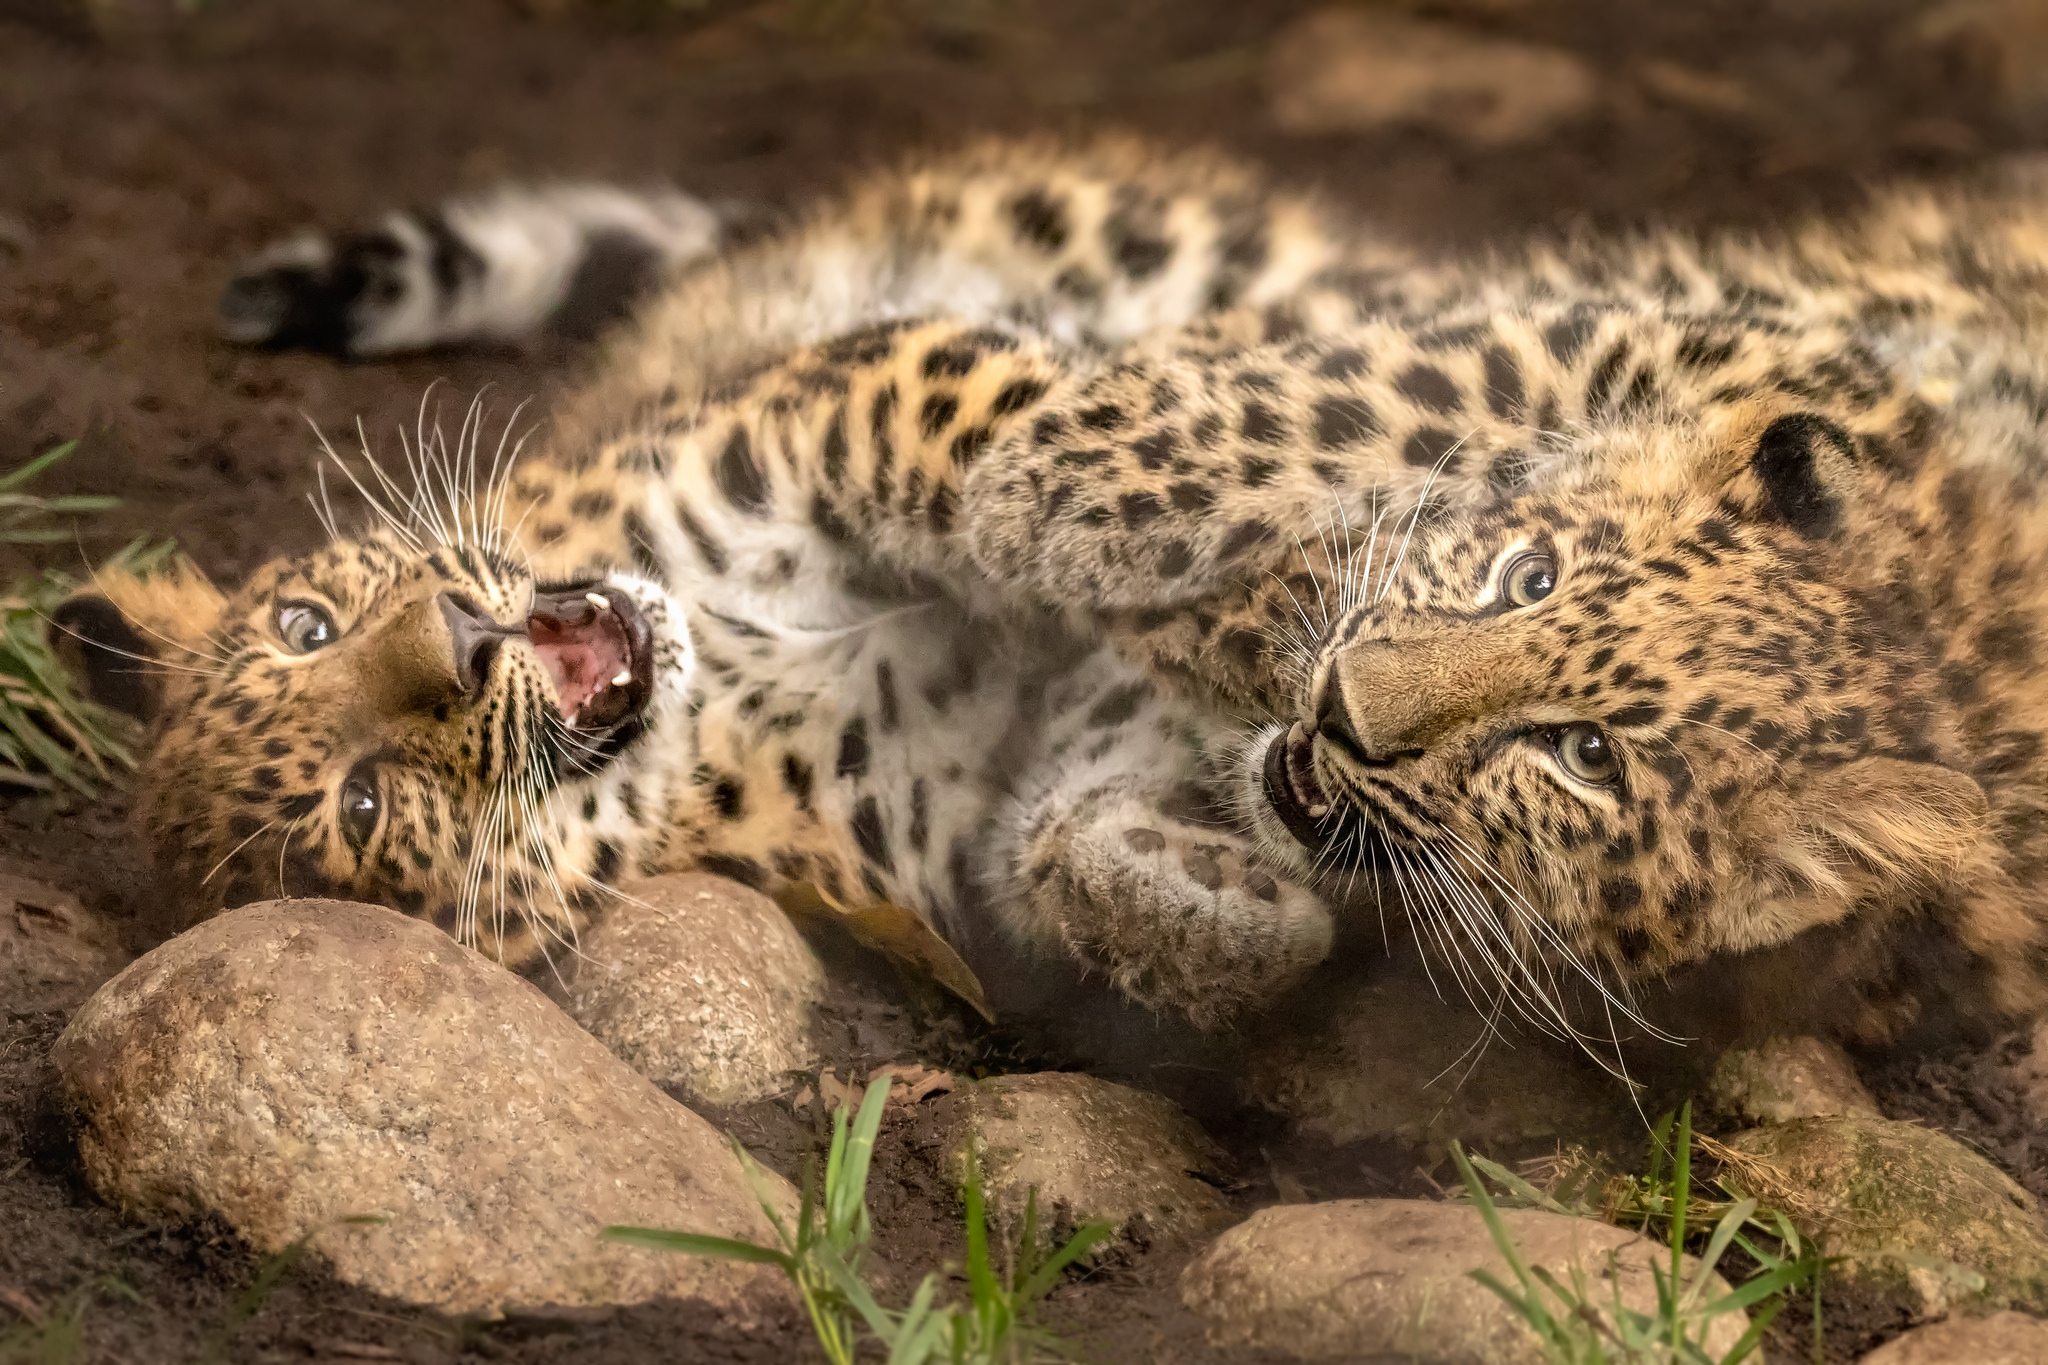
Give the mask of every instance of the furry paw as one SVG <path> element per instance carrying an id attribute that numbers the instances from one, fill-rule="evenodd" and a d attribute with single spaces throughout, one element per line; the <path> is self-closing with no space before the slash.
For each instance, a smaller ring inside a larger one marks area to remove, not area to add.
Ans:
<path id="1" fill-rule="evenodd" d="M 1030 919 L 1050 927 L 1072 955 L 1142 1004 L 1182 1011 L 1199 1027 L 1214 1027 L 1247 1010 L 1263 1007 L 1328 953 L 1334 928 L 1330 912 L 1312 893 L 1261 868 L 1249 847 L 1226 832 L 1173 820 L 1144 803 L 1129 799 L 1099 812 L 1082 827 L 1051 831 L 1025 853 Z"/>

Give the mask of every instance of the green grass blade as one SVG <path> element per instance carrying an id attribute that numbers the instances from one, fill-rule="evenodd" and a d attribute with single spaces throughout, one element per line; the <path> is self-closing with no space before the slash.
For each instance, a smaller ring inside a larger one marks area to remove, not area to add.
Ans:
<path id="1" fill-rule="evenodd" d="M 965 1207 L 966 1269 L 971 1300 L 977 1307 L 994 1301 L 999 1289 L 990 1261 L 986 1225 L 986 1209 L 979 1162 L 974 1142 L 970 1136 L 965 1150 L 965 1178 L 963 1182 L 963 1199 Z"/>
<path id="2" fill-rule="evenodd" d="M 1039 1265 L 1015 1292 L 1020 1305 L 1034 1303 L 1050 1291 L 1064 1270 L 1111 1237 L 1115 1231 L 1114 1225 L 1106 1220 L 1094 1220 L 1080 1227 L 1069 1240 Z"/>
<path id="3" fill-rule="evenodd" d="M 1537 1188 L 1523 1177 L 1504 1166 L 1480 1155 L 1468 1153 L 1468 1158 L 1473 1166 L 1509 1191 L 1519 1200 L 1529 1206 L 1568 1216 L 1576 1216 L 1576 1212 Z"/>
<path id="4" fill-rule="evenodd" d="M 604 1227 L 600 1235 L 605 1240 L 656 1250 L 711 1257 L 721 1259 L 777 1265 L 792 1275 L 795 1270 L 795 1260 L 785 1253 L 742 1240 L 687 1232 L 625 1225 Z"/>
<path id="5" fill-rule="evenodd" d="M 75 450 L 78 443 L 74 440 L 60 444 L 54 447 L 7 474 L 0 476 L 0 492 L 11 491 L 26 484 L 47 469 L 66 458 Z"/>

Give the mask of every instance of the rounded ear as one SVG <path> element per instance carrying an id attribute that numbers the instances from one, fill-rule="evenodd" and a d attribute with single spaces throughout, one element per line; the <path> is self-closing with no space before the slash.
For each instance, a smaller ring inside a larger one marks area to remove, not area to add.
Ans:
<path id="1" fill-rule="evenodd" d="M 1795 787 L 1795 837 L 1841 882 L 1875 879 L 1878 886 L 1891 891 L 1934 884 L 1954 874 L 1978 847 L 1990 823 L 1989 799 L 1970 775 L 1938 764 L 1872 756 L 1814 773 Z"/>
<path id="2" fill-rule="evenodd" d="M 1759 437 L 1747 467 L 1759 486 L 1759 512 L 1810 538 L 1824 538 L 1837 530 L 1841 515 L 1841 489 L 1855 461 L 1856 447 L 1852 435 L 1839 425 L 1814 413 L 1796 413 L 1772 420 Z"/>
<path id="3" fill-rule="evenodd" d="M 179 656 L 212 657 L 216 652 L 210 638 L 221 623 L 227 600 L 190 561 L 179 555 L 144 575 L 117 565 L 99 570 L 92 584 L 73 593 L 52 612 L 52 643 L 82 692 L 93 701 L 146 720 L 153 716 L 160 702 L 164 669 L 155 665 L 160 658 L 176 663 Z"/>

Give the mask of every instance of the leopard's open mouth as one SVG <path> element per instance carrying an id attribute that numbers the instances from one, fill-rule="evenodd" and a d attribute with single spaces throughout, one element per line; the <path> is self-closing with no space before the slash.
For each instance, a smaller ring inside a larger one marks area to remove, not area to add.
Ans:
<path id="1" fill-rule="evenodd" d="M 1317 774 L 1314 761 L 1315 733 L 1298 721 L 1269 744 L 1263 761 L 1262 788 L 1264 797 L 1283 827 L 1316 861 L 1318 867 L 1359 869 L 1378 868 L 1386 858 L 1384 837 L 1372 837 L 1371 820 L 1348 799 L 1333 799 Z"/>
<path id="2" fill-rule="evenodd" d="M 1298 721 L 1290 729 L 1276 737 L 1268 747 L 1264 761 L 1264 795 L 1278 817 L 1292 836 L 1312 853 L 1322 850 L 1332 830 L 1326 827 L 1332 802 L 1315 774 L 1313 758 L 1313 733 Z"/>
<path id="3" fill-rule="evenodd" d="M 527 636 L 552 681 L 558 712 L 566 728 L 562 755 L 571 769 L 588 772 L 603 766 L 646 730 L 643 716 L 654 689 L 652 631 L 643 614 L 625 594 L 595 582 L 536 592 L 527 618 Z"/>

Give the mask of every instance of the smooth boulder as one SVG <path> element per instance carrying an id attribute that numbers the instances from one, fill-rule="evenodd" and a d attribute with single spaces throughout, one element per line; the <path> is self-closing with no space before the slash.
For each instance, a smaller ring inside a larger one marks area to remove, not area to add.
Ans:
<path id="1" fill-rule="evenodd" d="M 1470 1271 L 1487 1270 L 1510 1288 L 1517 1283 L 1474 1206 L 1413 1200 L 1347 1200 L 1268 1207 L 1219 1237 L 1181 1276 L 1182 1302 L 1209 1323 L 1209 1340 L 1220 1347 L 1252 1347 L 1312 1360 L 1401 1359 L 1441 1365 L 1543 1365 L 1548 1360 L 1535 1333 L 1501 1297 L 1471 1278 Z M 1595 1221 L 1528 1209 L 1502 1209 L 1499 1214 L 1527 1264 L 1548 1268 L 1566 1286 L 1581 1276 L 1595 1305 L 1611 1304 L 1617 1289 L 1628 1308 L 1654 1313 L 1657 1297 L 1651 1266 L 1668 1266 L 1669 1249 L 1635 1232 Z M 1715 1317 L 1704 1346 L 1718 1360 L 1747 1329 L 1743 1313 Z M 1709 1300 L 1728 1291 L 1716 1276 L 1706 1295 Z M 1697 1265 L 1688 1257 L 1684 1271 L 1689 1283 Z"/>
<path id="2" fill-rule="evenodd" d="M 1857 1365 L 2039 1365 L 2048 1359 L 2048 1324 L 2019 1312 L 2005 1311 L 1981 1318 L 1956 1317 L 1917 1327 L 1861 1358 Z"/>
<path id="3" fill-rule="evenodd" d="M 725 878 L 689 872 L 634 882 L 600 922 L 584 935 L 564 996 L 568 1012 L 620 1058 L 687 1103 L 724 1107 L 761 1099 L 794 1088 L 789 1073 L 813 1069 L 819 1056 L 817 1015 L 828 985 L 818 958 L 778 906 L 762 893 Z"/>
<path id="4" fill-rule="evenodd" d="M 1943 1134 L 1901 1121 L 1823 1116 L 1749 1130 L 1727 1139 L 1737 1159 L 1726 1170 L 1746 1192 L 1785 1211 L 1804 1235 L 1814 1237 L 1835 1260 L 1827 1271 L 1830 1286 L 1919 1320 L 1955 1311 L 2048 1307 L 2048 1235 L 2034 1198 L 1979 1154 Z"/>
<path id="5" fill-rule="evenodd" d="M 967 1143 L 973 1141 L 997 1218 L 1007 1227 L 1020 1218 L 1033 1187 L 1042 1213 L 1059 1226 L 1071 1226 L 1099 1218 L 1112 1223 L 1120 1239 L 1156 1243 L 1214 1230 L 1234 1216 L 1220 1191 L 1219 1150 L 1185 1113 L 1163 1097 L 1077 1073 L 1036 1073 L 999 1076 L 941 1098 L 931 1106 L 946 1158 L 956 1179 L 963 1174 Z"/>
<path id="6" fill-rule="evenodd" d="M 1874 1099 L 1856 1074 L 1852 1062 L 1839 1046 L 1810 1036 L 1775 1036 L 1753 1046 L 1731 1048 L 1720 1057 L 1709 1081 L 1709 1094 L 1719 1109 L 1754 1123 L 1786 1123 L 1797 1119 L 1828 1116 L 1881 1117 Z"/>
<path id="7" fill-rule="evenodd" d="M 523 1305 L 632 1303 L 665 1296 L 706 1298 L 745 1319 L 782 1286 L 765 1268 L 643 1250 L 600 1240 L 606 1224 L 652 1225 L 764 1241 L 772 1234 L 724 1136 L 611 1054 L 535 988 L 422 922 L 379 907 L 323 899 L 246 905 L 193 928 L 138 960 L 93 995 L 60 1038 L 53 1054 L 76 1117 L 84 1171 L 100 1195 L 132 1215 L 175 1218 L 214 1213 L 264 1253 L 303 1241 L 348 1282 L 451 1313 L 488 1313 Z M 786 1185 L 774 1181 L 775 1198 L 794 1202 Z"/>

